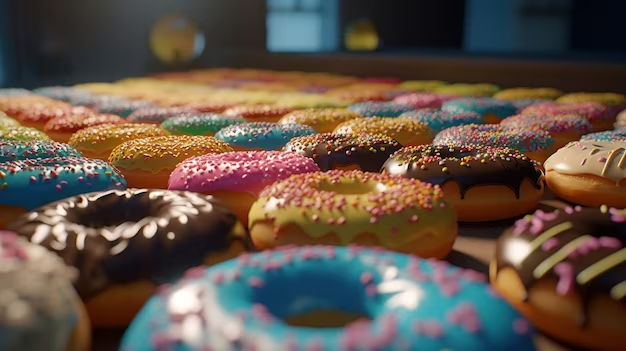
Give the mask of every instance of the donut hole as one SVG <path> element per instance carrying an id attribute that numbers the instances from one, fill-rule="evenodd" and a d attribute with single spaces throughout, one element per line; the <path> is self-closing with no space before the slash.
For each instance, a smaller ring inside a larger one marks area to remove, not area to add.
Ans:
<path id="1" fill-rule="evenodd" d="M 123 201 L 128 203 L 121 204 L 121 198 L 105 207 L 95 206 L 77 207 L 67 213 L 68 221 L 87 227 L 97 229 L 109 227 L 115 227 L 127 222 L 138 222 L 144 218 L 154 216 L 154 212 L 152 208 L 138 198 L 123 199 Z"/>
<path id="2" fill-rule="evenodd" d="M 333 183 L 326 181 L 324 181 L 317 185 L 317 190 L 332 192 L 336 194 L 349 195 L 360 195 L 369 193 L 373 192 L 377 192 L 381 191 L 376 184 L 357 182 L 349 182 Z"/>
<path id="3" fill-rule="evenodd" d="M 369 321 L 373 318 L 367 303 L 368 299 L 365 293 L 365 287 L 357 277 L 352 278 L 330 267 L 301 270 L 296 275 L 268 277 L 265 281 L 264 286 L 255 291 L 255 302 L 266 307 L 269 313 L 292 327 L 315 328 L 341 328 L 358 321 Z"/>

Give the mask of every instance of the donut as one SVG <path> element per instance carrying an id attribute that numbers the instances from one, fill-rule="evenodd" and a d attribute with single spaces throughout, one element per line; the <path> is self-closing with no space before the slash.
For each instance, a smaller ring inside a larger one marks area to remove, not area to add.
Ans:
<path id="1" fill-rule="evenodd" d="M 193 100 L 195 101 L 185 103 L 180 107 L 189 108 L 202 113 L 221 113 L 227 109 L 236 105 L 237 104 L 222 101 L 204 100 Z"/>
<path id="2" fill-rule="evenodd" d="M 482 125 L 474 124 L 470 124 L 447 128 L 436 135 L 433 144 L 442 146 L 455 145 L 470 145 L 500 147 L 506 147 L 518 150 L 531 159 L 541 162 L 545 161 L 551 153 L 551 148 L 554 141 L 548 132 L 540 130 L 512 128 L 493 124 Z"/>
<path id="3" fill-rule="evenodd" d="M 606 106 L 592 102 L 576 104 L 570 104 L 550 102 L 551 103 L 543 103 L 530 106 L 521 111 L 520 114 L 542 115 L 551 116 L 567 114 L 577 114 L 586 118 L 592 125 L 595 131 L 603 131 L 613 129 L 615 120 L 613 116 L 611 116 Z"/>
<path id="4" fill-rule="evenodd" d="M 364 117 L 359 114 L 350 110 L 341 108 L 313 108 L 309 109 L 297 110 L 287 114 L 278 121 L 279 124 L 299 124 L 311 126 L 317 133 L 330 133 L 341 123 L 346 121 Z"/>
<path id="5" fill-rule="evenodd" d="M 244 117 L 210 113 L 204 113 L 196 114 L 190 113 L 166 119 L 161 125 L 161 128 L 174 135 L 192 135 L 213 136 L 220 130 L 226 127 L 237 124 L 244 123 L 245 121 Z"/>
<path id="6" fill-rule="evenodd" d="M 457 96 L 440 94 L 418 93 L 412 93 L 400 95 L 394 98 L 393 101 L 395 103 L 412 106 L 414 110 L 430 108 L 437 109 L 441 108 L 443 103 L 449 101 L 460 98 Z"/>
<path id="7" fill-rule="evenodd" d="M 78 94 L 70 98 L 69 103 L 75 106 L 80 106 L 91 107 L 100 104 L 112 101 L 127 101 L 126 98 L 118 95 L 104 94 L 99 94 L 91 92 L 87 92 L 87 94 Z"/>
<path id="8" fill-rule="evenodd" d="M 587 134 L 582 136 L 580 140 L 586 140 L 609 141 L 626 141 L 626 128 L 621 128 L 609 131 L 599 132 Z"/>
<path id="9" fill-rule="evenodd" d="M 551 136 L 554 142 L 551 148 L 555 151 L 572 141 L 578 140 L 583 134 L 590 133 L 593 129 L 591 123 L 582 116 L 573 114 L 567 115 L 560 115 L 552 116 L 523 114 L 509 117 L 504 119 L 500 124 L 507 127 L 523 129 L 535 129 L 547 131 Z"/>
<path id="10" fill-rule="evenodd" d="M 402 147 L 399 142 L 385 135 L 361 134 L 346 135 L 342 134 L 325 133 L 294 138 L 286 144 L 284 151 L 291 152 L 295 152 L 303 156 L 309 157 L 315 161 L 322 171 L 326 171 L 334 169 L 345 170 L 360 170 L 366 172 L 379 172 L 382 166 L 389 156 Z"/>
<path id="11" fill-rule="evenodd" d="M 198 112 L 188 108 L 178 107 L 161 108 L 159 107 L 153 107 L 149 108 L 141 108 L 136 110 L 127 117 L 126 120 L 131 123 L 143 123 L 160 124 L 169 118 L 174 117 L 185 114 Z"/>
<path id="12" fill-rule="evenodd" d="M 346 101 L 353 103 L 370 102 L 385 102 L 394 99 L 388 95 L 387 91 L 383 90 L 349 90 L 338 88 L 339 89 L 327 91 L 326 94 L 327 95 Z"/>
<path id="13" fill-rule="evenodd" d="M 94 104 L 92 108 L 100 113 L 105 114 L 111 114 L 126 118 L 136 111 L 140 109 L 151 108 L 156 108 L 155 104 L 149 101 L 139 100 L 117 100 L 112 100 L 104 101 Z"/>
<path id="14" fill-rule="evenodd" d="M 348 109 L 361 115 L 365 117 L 398 117 L 403 113 L 409 111 L 414 110 L 413 106 L 391 102 L 363 102 L 348 106 Z"/>
<path id="15" fill-rule="evenodd" d="M 26 89 L 18 88 L 0 88 L 0 97 L 16 97 L 29 96 L 34 94 L 30 91 Z"/>
<path id="16" fill-rule="evenodd" d="M 428 126 L 435 134 L 445 129 L 455 126 L 467 124 L 483 124 L 484 122 L 483 118 L 479 113 L 468 111 L 460 111 L 456 112 L 442 111 L 438 109 L 428 109 L 421 109 L 403 113 L 400 117 L 412 119 L 427 124 Z"/>
<path id="17" fill-rule="evenodd" d="M 126 181 L 117 169 L 113 168 L 104 161 L 94 160 L 78 157 L 54 157 L 43 159 L 25 159 L 0 163 L 0 228 L 17 215 L 63 198 L 89 192 L 112 189 L 126 189 Z"/>
<path id="18" fill-rule="evenodd" d="M 511 88 L 502 90 L 494 94 L 493 98 L 497 99 L 506 100 L 533 99 L 537 99 L 554 100 L 558 98 L 563 95 L 563 92 L 557 89 L 553 88 L 531 88 L 522 87 L 518 88 Z"/>
<path id="19" fill-rule="evenodd" d="M 490 98 L 463 98 L 449 101 L 443 103 L 441 109 L 443 111 L 452 113 L 465 112 L 474 112 L 480 114 L 483 118 L 485 123 L 492 124 L 497 124 L 505 118 L 517 113 L 517 107 L 509 101 Z"/>
<path id="20" fill-rule="evenodd" d="M 464 96 L 483 97 L 491 97 L 501 89 L 497 86 L 492 84 L 486 83 L 466 84 L 468 83 L 457 83 L 453 84 L 445 85 L 435 88 L 434 93 Z"/>
<path id="21" fill-rule="evenodd" d="M 15 127 L 8 127 L 4 129 L 0 128 L 0 140 L 28 141 L 32 140 L 51 141 L 52 139 L 47 135 L 43 132 L 34 128 L 27 127 L 23 126 L 19 126 Z"/>
<path id="22" fill-rule="evenodd" d="M 381 171 L 384 173 L 418 180 L 441 186 L 443 197 L 456 211 L 459 221 L 472 222 L 480 222 L 500 220 L 526 214 L 536 208 L 544 193 L 543 174 L 536 164 L 517 150 L 506 148 L 494 148 L 487 146 L 470 145 L 466 146 L 439 146 L 424 145 L 413 147 L 406 147 L 395 153 L 384 164 Z"/>
<path id="23" fill-rule="evenodd" d="M 445 257 L 450 251 L 457 235 L 457 214 L 445 201 L 439 186 L 397 176 L 357 171 L 332 170 L 327 172 L 318 172 L 295 175 L 285 180 L 274 183 L 262 191 L 257 202 L 252 205 L 249 216 L 249 226 L 252 239 L 258 249 L 265 249 L 294 244 L 301 245 L 315 244 L 342 245 L 353 243 L 385 247 L 391 250 L 413 254 L 423 257 Z"/>
<path id="24" fill-rule="evenodd" d="M 402 90 L 408 90 L 420 92 L 431 92 L 440 87 L 448 84 L 447 82 L 438 80 L 410 80 L 408 81 L 404 81 L 397 85 L 396 88 Z"/>
<path id="25" fill-rule="evenodd" d="M 610 115 L 613 117 L 617 116 L 622 110 L 626 109 L 626 95 L 615 93 L 570 93 L 562 96 L 555 101 L 565 103 L 576 103 L 574 104 L 589 102 L 598 103 L 607 106 Z"/>
<path id="26" fill-rule="evenodd" d="M 57 117 L 72 115 L 85 116 L 93 115 L 94 111 L 84 107 L 79 107 L 49 106 L 51 107 L 25 109 L 12 115 L 24 126 L 38 129 L 43 131 L 46 123 L 51 120 Z"/>
<path id="27" fill-rule="evenodd" d="M 247 226 L 250 207 L 258 198 L 259 194 L 263 188 L 277 181 L 285 179 L 294 174 L 298 174 L 319 171 L 319 168 L 312 159 L 290 152 L 266 151 L 252 151 L 248 152 L 230 152 L 218 154 L 212 154 L 189 158 L 183 161 L 171 174 L 168 185 L 169 190 L 186 190 L 211 195 L 219 199 L 235 212 L 243 223 Z"/>
<path id="28" fill-rule="evenodd" d="M 50 138 L 58 142 L 67 143 L 73 134 L 79 130 L 94 126 L 106 124 L 120 124 L 126 122 L 120 117 L 113 114 L 94 114 L 90 115 L 68 115 L 54 118 L 46 123 L 43 130 Z"/>
<path id="29" fill-rule="evenodd" d="M 19 127 L 20 125 L 18 121 L 12 118 L 8 117 L 2 112 L 0 112 L 0 129 L 6 129 L 15 127 Z"/>
<path id="30" fill-rule="evenodd" d="M 61 259 L 41 246 L 35 245 L 11 232 L 0 231 L 0 294 L 2 301 L 0 308 L 0 349 L 9 351 L 32 350 L 67 351 L 90 351 L 91 330 L 84 307 L 71 284 L 76 273 L 64 264 Z"/>
<path id="31" fill-rule="evenodd" d="M 427 124 L 419 121 L 408 118 L 376 117 L 370 117 L 368 118 L 356 119 L 344 122 L 338 125 L 332 133 L 345 135 L 366 134 L 381 134 L 386 135 L 398 141 L 403 146 L 427 144 L 433 141 L 432 133 Z"/>
<path id="32" fill-rule="evenodd" d="M 237 105 L 229 108 L 223 111 L 223 114 L 227 115 L 243 117 L 247 122 L 277 122 L 280 118 L 294 110 L 293 108 L 287 106 L 283 106 L 268 104 L 256 104 L 254 105 Z"/>
<path id="33" fill-rule="evenodd" d="M 267 122 L 248 122 L 229 126 L 220 130 L 215 134 L 215 138 L 227 142 L 236 151 L 281 150 L 288 141 L 295 137 L 313 134 L 316 134 L 315 130 L 308 125 L 292 124 L 282 124 Z"/>
<path id="34" fill-rule="evenodd" d="M 599 209 L 586 209 L 576 206 L 550 212 L 537 211 L 534 215 L 518 220 L 512 228 L 507 229 L 497 242 L 496 255 L 490 266 L 492 284 L 498 292 L 541 330 L 548 335 L 573 345 L 592 350 L 624 350 L 626 339 L 624 332 L 626 321 L 626 252 L 625 244 L 626 232 L 624 211 L 610 209 L 605 206 Z"/>
<path id="35" fill-rule="evenodd" d="M 616 118 L 616 122 L 614 126 L 617 128 L 626 126 L 626 109 L 625 109 L 619 113 L 618 114 Z"/>
<path id="36" fill-rule="evenodd" d="M 184 136 L 162 136 L 137 139 L 127 141 L 117 146 L 110 154 L 109 163 L 117 167 L 124 175 L 129 187 L 163 189 L 167 189 L 170 175 L 177 165 L 188 158 L 201 155 L 228 152 L 234 150 L 226 143 L 209 136 Z"/>
<path id="37" fill-rule="evenodd" d="M 104 160 L 108 160 L 111 152 L 115 147 L 126 141 L 136 139 L 157 136 L 163 136 L 169 134 L 165 131 L 155 124 L 128 123 L 121 124 L 106 124 L 94 126 L 82 129 L 73 134 L 68 143 L 82 153 L 87 157 Z"/>
<path id="38" fill-rule="evenodd" d="M 23 141 L 8 140 L 0 139 L 0 163 L 28 159 L 50 158 L 57 157 L 82 157 L 82 154 L 70 146 L 69 145 L 52 141 L 43 141 L 39 140 Z"/>
<path id="39" fill-rule="evenodd" d="M 93 325 L 97 327 L 114 327 L 127 326 L 141 306 L 156 290 L 156 285 L 174 281 L 187 269 L 203 264 L 210 265 L 234 257 L 243 251 L 253 249 L 248 233 L 232 212 L 211 197 L 195 193 L 161 190 L 129 189 L 106 191 L 75 196 L 50 204 L 18 218 L 10 225 L 11 230 L 37 244 L 45 247 L 62 257 L 67 264 L 76 268 L 79 272 L 75 285 L 77 292 L 84 302 Z"/>
<path id="40" fill-rule="evenodd" d="M 222 263 L 208 270 L 192 269 L 178 282 L 151 298 L 127 330 L 121 342 L 121 351 L 157 351 L 167 345 L 172 351 L 227 350 L 330 350 L 427 351 L 454 350 L 475 351 L 492 350 L 535 351 L 532 338 L 535 333 L 527 320 L 493 292 L 481 273 L 452 266 L 445 261 L 429 260 L 391 252 L 357 247 L 308 246 L 300 248 L 286 248 L 248 255 Z"/>
<path id="41" fill-rule="evenodd" d="M 89 92 L 82 90 L 77 89 L 73 87 L 63 86 L 48 86 L 34 89 L 32 93 L 42 96 L 61 101 L 68 102 L 77 97 L 92 95 Z"/>
<path id="42" fill-rule="evenodd" d="M 509 100 L 506 100 L 511 103 L 516 107 L 518 112 L 519 112 L 530 106 L 543 103 L 550 102 L 551 102 L 551 100 L 543 99 L 513 99 Z"/>
<path id="43" fill-rule="evenodd" d="M 603 205 L 620 208 L 626 208 L 626 169 L 624 165 L 626 158 L 626 142 L 620 141 L 608 141 L 583 140 L 576 142 L 572 142 L 560 149 L 546 160 L 544 165 L 546 174 L 546 183 L 555 195 L 563 199 L 577 204 L 596 207 Z"/>

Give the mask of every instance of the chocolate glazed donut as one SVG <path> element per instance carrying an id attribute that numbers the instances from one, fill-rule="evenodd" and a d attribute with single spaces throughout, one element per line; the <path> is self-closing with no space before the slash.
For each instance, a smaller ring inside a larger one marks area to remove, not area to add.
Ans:
<path id="1" fill-rule="evenodd" d="M 286 144 L 284 151 L 291 151 L 313 159 L 318 165 L 322 171 L 328 171 L 333 169 L 350 170 L 356 169 L 366 172 L 378 172 L 390 155 L 402 148 L 399 142 L 392 138 L 382 135 L 361 134 L 351 135 L 345 135 L 329 133 L 324 133 L 294 138 Z"/>
<path id="2" fill-rule="evenodd" d="M 10 225 L 11 230 L 30 239 L 34 243 L 42 245 L 61 256 L 67 264 L 78 268 L 79 276 L 75 284 L 78 293 L 88 306 L 90 299 L 106 293 L 109 288 L 123 286 L 138 282 L 148 282 L 154 285 L 170 282 L 178 278 L 189 268 L 200 265 L 216 263 L 235 256 L 240 252 L 254 249 L 249 234 L 231 211 L 210 196 L 182 191 L 130 189 L 123 191 L 114 190 L 80 195 L 44 206 L 19 218 Z M 109 317 L 103 324 L 126 323 L 119 321 L 111 322 Z M 91 316 L 95 325 L 100 324 L 97 316 Z"/>

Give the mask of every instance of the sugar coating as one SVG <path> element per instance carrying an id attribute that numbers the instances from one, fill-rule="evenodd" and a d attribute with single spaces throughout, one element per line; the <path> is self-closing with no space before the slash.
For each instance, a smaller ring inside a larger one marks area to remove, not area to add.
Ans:
<path id="1" fill-rule="evenodd" d="M 412 106 L 393 102 L 364 102 L 350 105 L 348 109 L 366 117 L 398 117 L 403 113 L 414 109 Z"/>
<path id="2" fill-rule="evenodd" d="M 237 146 L 252 149 L 275 150 L 283 146 L 294 137 L 318 133 L 314 129 L 307 125 L 293 124 L 282 124 L 267 122 L 251 122 L 232 125 L 222 129 L 215 134 L 215 138 L 226 142 L 233 146 Z"/>
<path id="3" fill-rule="evenodd" d="M 555 142 L 547 131 L 513 128 L 497 125 L 483 125 L 471 124 L 448 128 L 437 134 L 433 142 L 434 145 L 490 145 L 498 147 L 509 147 L 524 152 L 534 152 L 548 149 Z"/>
<path id="4" fill-rule="evenodd" d="M 484 122 L 482 116 L 476 112 L 468 111 L 460 111 L 456 112 L 444 111 L 437 109 L 418 109 L 420 110 L 411 111 L 403 113 L 400 117 L 405 118 L 409 118 L 421 122 L 426 123 L 430 129 L 436 132 L 455 126 L 467 124 L 483 124 Z"/>
<path id="5" fill-rule="evenodd" d="M 295 174 L 319 171 L 319 167 L 312 159 L 290 152 L 268 151 L 252 151 L 248 152 L 231 152 L 194 157 L 186 159 L 173 171 L 170 177 L 168 190 L 185 190 L 205 193 L 217 190 L 222 190 L 240 192 L 246 192 L 257 195 L 266 186 Z"/>
<path id="6" fill-rule="evenodd" d="M 176 284 L 164 288 L 147 303 L 128 329 L 122 341 L 121 351 L 152 351 L 166 349 L 174 351 L 203 350 L 238 351 L 244 350 L 267 351 L 375 350 L 379 351 L 504 350 L 518 351 L 535 350 L 532 339 L 534 332 L 529 323 L 491 289 L 483 275 L 474 271 L 454 267 L 443 261 L 427 260 L 374 248 L 317 246 L 284 248 L 241 256 L 210 268 L 193 268 Z M 287 316 L 325 308 L 337 309 L 352 313 L 364 313 L 373 319 L 356 321 L 343 328 L 309 328 L 288 326 L 282 319 Z"/>

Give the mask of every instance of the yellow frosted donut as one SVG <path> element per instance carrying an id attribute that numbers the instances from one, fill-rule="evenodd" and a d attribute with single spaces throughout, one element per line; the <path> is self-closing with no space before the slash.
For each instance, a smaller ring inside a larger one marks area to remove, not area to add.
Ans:
<path id="1" fill-rule="evenodd" d="M 161 136 L 168 135 L 168 133 L 155 124 L 127 123 L 123 124 L 105 124 L 86 128 L 78 131 L 72 135 L 67 143 L 79 151 L 86 157 L 104 160 L 108 160 L 112 150 L 117 146 L 129 140 L 157 136 Z"/>
<path id="2" fill-rule="evenodd" d="M 317 244 L 334 245 L 346 245 L 352 243 L 385 247 L 392 250 L 414 254 L 424 257 L 445 257 L 450 251 L 457 235 L 457 214 L 443 199 L 443 194 L 439 186 L 411 179 L 386 174 L 333 170 L 328 172 L 317 172 L 294 175 L 287 179 L 273 184 L 262 191 L 258 199 L 251 207 L 249 215 L 249 227 L 255 245 L 261 250 L 290 244 L 305 245 Z"/>
<path id="3" fill-rule="evenodd" d="M 311 109 L 297 110 L 282 117 L 278 122 L 280 124 L 302 124 L 311 126 L 316 131 L 319 133 L 330 133 L 341 123 L 352 119 L 363 118 L 360 114 L 343 108 L 313 108 Z"/>
<path id="4" fill-rule="evenodd" d="M 128 186 L 134 188 L 144 188 L 167 189 L 170 175 L 179 163 L 190 157 L 234 151 L 227 143 L 208 136 L 191 136 L 181 135 L 179 136 L 162 136 L 137 139 L 127 141 L 117 146 L 110 154 L 109 163 L 117 167 L 125 176 Z"/>
<path id="5" fill-rule="evenodd" d="M 345 134 L 349 135 L 365 133 L 366 134 L 381 134 L 386 135 L 396 140 L 403 146 L 409 146 L 429 144 L 433 141 L 433 135 L 427 123 L 408 118 L 382 117 L 369 117 L 350 120 L 342 123 L 337 126 L 333 132 L 336 134 Z"/>
<path id="6" fill-rule="evenodd" d="M 529 99 L 544 99 L 553 100 L 564 94 L 563 92 L 557 89 L 551 88 L 533 88 L 519 87 L 517 88 L 513 88 L 505 89 L 496 93 L 493 97 L 497 99 L 504 100 Z"/>
<path id="7" fill-rule="evenodd" d="M 37 129 L 23 126 L 13 126 L 15 127 L 0 128 L 0 139 L 20 141 L 40 140 L 45 141 L 51 141 L 50 137 Z"/>

